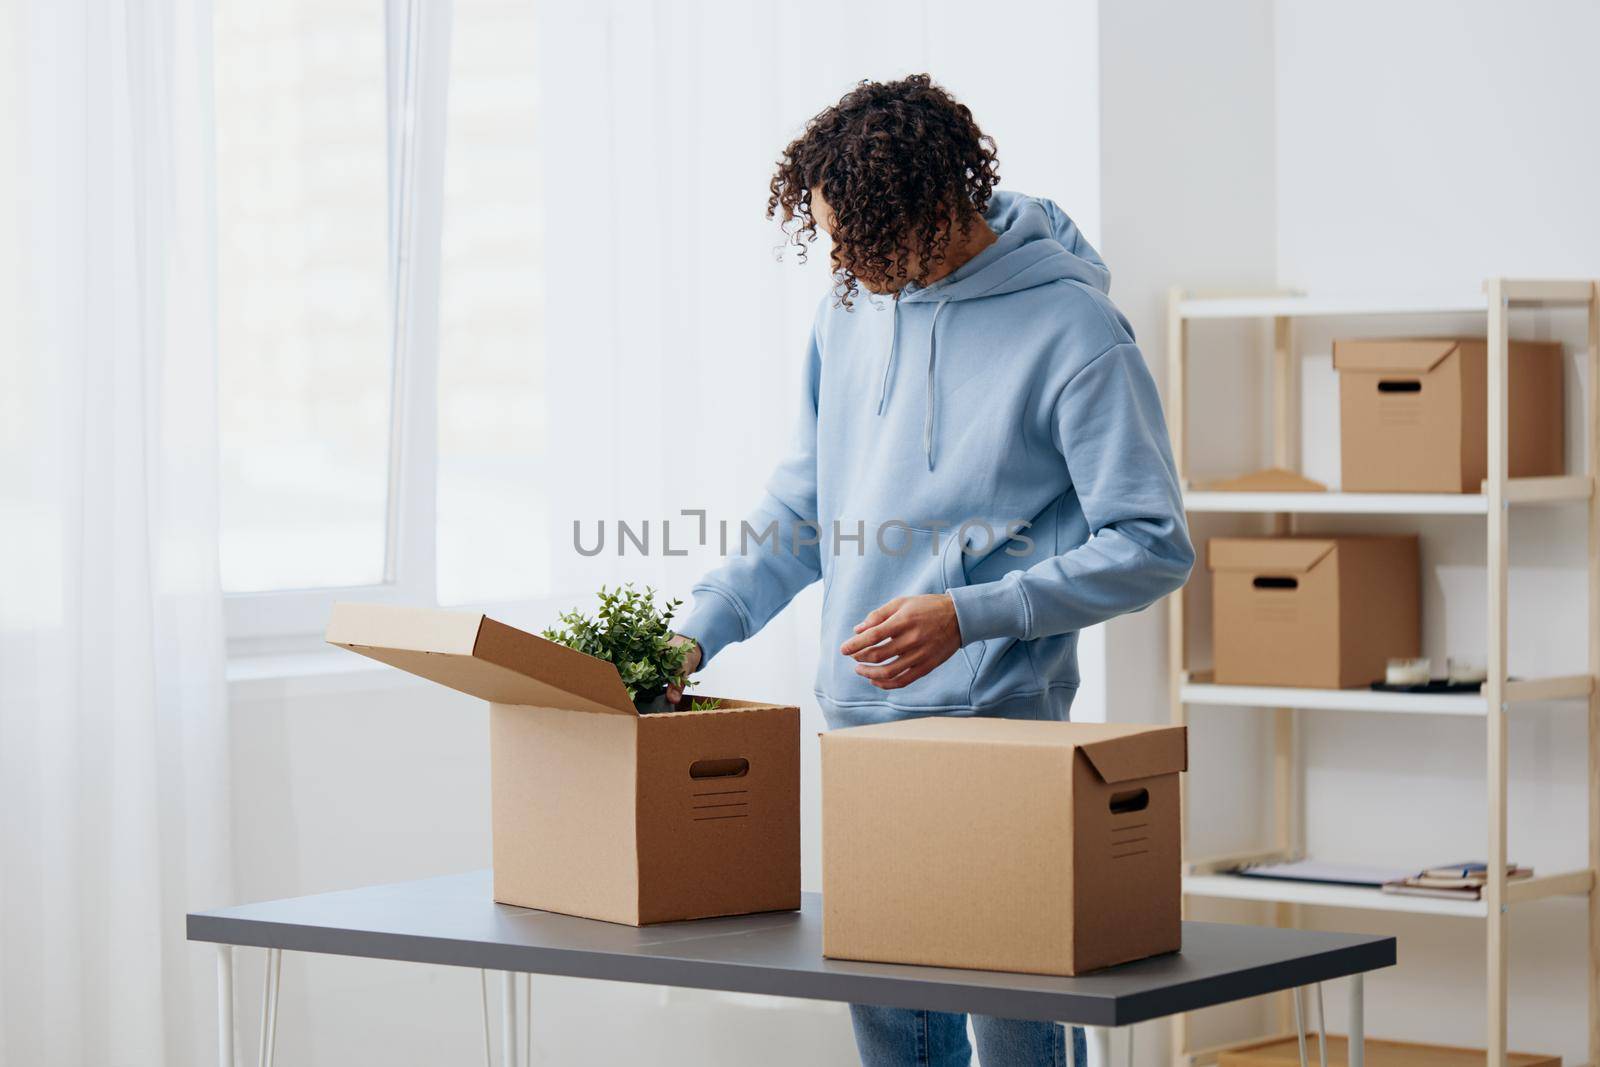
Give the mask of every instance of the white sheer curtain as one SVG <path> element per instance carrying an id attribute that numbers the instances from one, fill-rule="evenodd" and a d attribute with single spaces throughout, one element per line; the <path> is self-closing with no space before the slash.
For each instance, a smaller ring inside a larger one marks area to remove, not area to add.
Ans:
<path id="1" fill-rule="evenodd" d="M 204 0 L 12 0 L 0 15 L 0 159 L 0 230 L 0 548 L 0 1065 L 190 1064 L 210 1045 L 211 954 L 183 942 L 184 910 L 227 900 L 227 747 L 216 542 L 215 360 L 212 315 L 209 23 Z"/>

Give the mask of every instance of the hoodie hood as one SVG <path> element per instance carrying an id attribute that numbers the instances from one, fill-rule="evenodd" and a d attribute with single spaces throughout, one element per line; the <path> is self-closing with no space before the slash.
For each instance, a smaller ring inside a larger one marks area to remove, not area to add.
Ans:
<path id="1" fill-rule="evenodd" d="M 900 304 L 935 304 L 927 330 L 926 384 L 922 442 L 928 471 L 935 469 L 938 325 L 948 304 L 1023 291 L 1059 281 L 1079 282 L 1104 295 L 1109 291 L 1109 270 L 1072 220 L 1052 201 L 998 190 L 993 194 L 984 220 L 998 237 L 995 242 L 945 278 L 925 287 L 909 285 L 893 300 L 891 333 L 878 389 L 877 414 L 882 418 L 890 401 L 890 387 L 901 339 Z"/>
<path id="2" fill-rule="evenodd" d="M 908 286 L 899 299 L 904 302 L 961 301 L 1021 291 L 1057 281 L 1077 281 L 1104 294 L 1109 292 L 1109 273 L 1104 262 L 1073 221 L 1052 201 L 1006 191 L 994 192 L 984 219 L 997 236 L 997 241 L 947 277 L 927 287 Z"/>
<path id="3" fill-rule="evenodd" d="M 997 192 L 987 217 L 999 240 L 945 279 L 873 311 L 866 298 L 848 309 L 823 294 L 806 353 L 793 450 L 774 472 L 764 501 L 741 523 L 738 552 L 695 587 L 694 607 L 676 628 L 698 642 L 708 662 L 729 642 L 748 639 L 814 580 L 824 581 L 816 693 L 830 726 L 846 726 L 937 714 L 1066 719 L 1078 678 L 1075 632 L 1119 614 L 1139 610 L 1184 583 L 1193 561 L 1157 389 L 1125 319 L 1107 298 L 1107 269 L 1070 220 L 1049 201 Z M 908 685 L 879 689 L 839 649 L 866 617 L 897 597 L 946 594 L 955 608 L 962 648 Z"/>

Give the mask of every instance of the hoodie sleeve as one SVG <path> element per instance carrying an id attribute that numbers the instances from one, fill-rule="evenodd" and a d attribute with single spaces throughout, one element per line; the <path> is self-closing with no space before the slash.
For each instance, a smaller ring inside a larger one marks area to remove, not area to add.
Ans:
<path id="1" fill-rule="evenodd" d="M 820 376 L 820 352 L 814 328 L 808 350 L 793 449 L 771 474 L 763 500 L 745 519 L 739 531 L 730 531 L 728 545 L 740 552 L 706 575 L 692 589 L 693 601 L 689 612 L 675 630 L 695 640 L 703 650 L 702 668 L 727 644 L 749 639 L 786 606 L 800 591 L 821 577 L 818 520 L 816 447 L 817 401 Z"/>
<path id="2" fill-rule="evenodd" d="M 951 590 L 964 643 L 1004 637 L 1030 640 L 1081 629 L 1145 607 L 1182 586 L 1195 562 L 1158 395 L 1139 349 L 1131 342 L 1114 345 L 1083 367 L 1063 387 L 1053 409 L 1053 434 L 1068 466 L 1091 535 L 1085 544 L 994 581 Z"/>

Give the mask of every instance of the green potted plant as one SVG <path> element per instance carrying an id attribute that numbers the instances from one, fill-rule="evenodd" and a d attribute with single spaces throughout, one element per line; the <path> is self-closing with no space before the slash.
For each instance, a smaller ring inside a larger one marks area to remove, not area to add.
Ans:
<path id="1" fill-rule="evenodd" d="M 653 587 L 637 592 L 630 582 L 613 590 L 602 586 L 598 594 L 599 610 L 592 618 L 575 609 L 558 616 L 559 625 L 543 631 L 544 638 L 614 664 L 632 701 L 641 713 L 679 710 L 666 699 L 667 687 L 682 675 L 689 644 L 672 644 L 671 620 L 682 601 L 673 599 L 658 607 Z M 703 702 L 693 702 L 693 710 L 703 710 Z"/>

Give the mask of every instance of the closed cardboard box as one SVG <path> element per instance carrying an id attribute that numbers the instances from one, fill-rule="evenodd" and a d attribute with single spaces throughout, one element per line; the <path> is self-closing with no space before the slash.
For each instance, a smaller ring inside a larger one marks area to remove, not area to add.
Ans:
<path id="1" fill-rule="evenodd" d="M 1478 492 L 1486 475 L 1487 347 L 1483 338 L 1411 338 L 1396 340 L 1336 340 L 1332 359 L 1340 378 L 1342 487 L 1345 491 Z M 1553 342 L 1512 341 L 1509 354 L 1509 474 L 1513 477 L 1551 476 L 1563 474 L 1563 376 L 1561 346 Z"/>
<path id="2" fill-rule="evenodd" d="M 1213 538 L 1208 544 L 1208 564 L 1213 576 L 1213 641 L 1215 682 L 1223 684 L 1334 688 L 1364 686 L 1384 678 L 1388 657 L 1417 657 L 1420 647 L 1420 597 L 1418 540 L 1414 535 L 1380 536 Z"/>
<path id="3" fill-rule="evenodd" d="M 1184 728 L 952 717 L 931 717 L 838 730 L 823 736 L 823 954 L 836 958 L 1069 976 L 1181 948 L 1178 773 L 1187 768 Z"/>
<path id="4" fill-rule="evenodd" d="M 493 839 L 494 897 L 498 902 L 635 925 L 800 907 L 799 713 L 796 707 L 722 699 L 718 710 L 638 714 L 614 666 L 475 613 L 361 604 L 338 604 L 326 632 L 328 641 L 489 702 Z"/>

